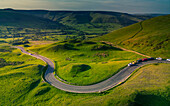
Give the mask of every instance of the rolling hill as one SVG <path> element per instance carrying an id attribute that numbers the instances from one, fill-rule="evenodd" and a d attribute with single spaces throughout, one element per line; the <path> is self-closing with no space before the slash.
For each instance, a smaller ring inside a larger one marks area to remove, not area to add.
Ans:
<path id="1" fill-rule="evenodd" d="M 76 24 L 93 23 L 115 23 L 120 24 L 124 26 L 130 25 L 137 22 L 141 21 L 145 19 L 151 18 L 151 16 L 145 16 L 141 17 L 139 14 L 138 16 L 125 13 L 114 12 L 98 11 L 56 11 L 38 10 L 14 10 L 21 13 L 25 13 L 49 19 L 53 21 L 57 21 L 68 24 L 69 23 Z"/>
<path id="2" fill-rule="evenodd" d="M 35 17 L 50 21 L 49 25 L 56 25 L 53 23 L 56 23 L 58 27 L 63 25 L 66 26 L 68 27 L 64 29 L 77 31 L 77 35 L 80 32 L 87 35 L 102 35 L 129 25 L 151 18 L 153 16 L 139 15 L 133 15 L 125 13 L 114 12 L 100 11 L 57 11 L 39 10 L 21 10 L 6 9 L 0 11 L 13 12 L 14 12 L 18 14 L 29 15 L 30 17 L 34 17 L 33 20 Z M 11 19 L 13 17 L 12 15 Z M 9 23 L 11 23 L 10 21 Z M 15 20 L 15 17 L 14 18 Z"/>
<path id="3" fill-rule="evenodd" d="M 11 26 L 25 28 L 31 28 L 46 29 L 61 29 L 65 27 L 65 26 L 57 22 L 54 22 L 48 19 L 43 18 L 30 15 L 16 12 L 17 11 L 11 10 L 0 10 L 0 26 Z"/>
<path id="4" fill-rule="evenodd" d="M 153 56 L 160 56 L 166 58 L 170 58 L 170 41 L 170 32 L 169 28 L 170 24 L 170 15 L 165 15 L 167 16 L 161 16 L 149 19 L 126 27 L 119 30 L 117 30 L 103 36 L 94 39 L 92 40 L 99 41 L 105 41 L 110 42 L 116 45 L 119 45 L 128 49 L 131 49 L 148 55 Z"/>

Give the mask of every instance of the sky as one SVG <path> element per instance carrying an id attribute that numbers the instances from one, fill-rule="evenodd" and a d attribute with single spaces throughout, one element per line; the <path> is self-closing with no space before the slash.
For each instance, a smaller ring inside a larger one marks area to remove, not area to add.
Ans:
<path id="1" fill-rule="evenodd" d="M 55 10 L 67 10 L 84 11 L 112 11 L 128 13 L 142 13 L 140 14 L 147 13 L 155 13 L 170 14 L 170 0 L 0 0 L 0 7 L 1 9 L 5 8 L 22 9 L 32 10 L 36 9 Z"/>

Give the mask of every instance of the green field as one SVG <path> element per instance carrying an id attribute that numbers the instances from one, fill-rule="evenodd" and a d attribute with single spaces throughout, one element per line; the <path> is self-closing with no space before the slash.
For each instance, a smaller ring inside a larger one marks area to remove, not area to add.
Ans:
<path id="1" fill-rule="evenodd" d="M 95 35 L 101 35 L 106 34 L 113 31 L 114 30 L 116 30 L 122 28 L 123 26 L 119 24 L 113 23 L 93 23 L 79 24 L 66 23 L 66 25 L 70 26 L 71 27 L 76 28 L 74 29 L 84 32 L 82 34 L 90 35 L 94 34 Z"/>
<path id="2" fill-rule="evenodd" d="M 114 31 L 106 35 L 94 39 L 92 40 L 99 41 L 106 41 L 111 42 L 116 45 L 119 45 L 128 49 L 129 49 L 143 53 L 150 56 L 157 57 L 170 58 L 170 50 L 169 52 L 170 46 L 170 42 L 169 44 L 170 36 L 169 37 L 170 33 L 169 27 L 170 25 L 170 15 L 165 15 L 167 16 L 161 16 L 146 20 L 140 23 L 134 24 L 127 27 L 123 28 L 119 30 Z"/>
<path id="3" fill-rule="evenodd" d="M 0 88 L 1 86 L 0 94 L 1 92 L 0 99 L 0 104 L 3 105 L 56 105 L 60 106 L 67 105 L 80 105 L 78 106 L 86 105 L 90 105 L 88 106 L 94 105 L 103 106 L 103 105 L 107 106 L 114 105 L 120 106 L 133 105 L 153 105 L 153 106 L 157 105 L 168 106 L 170 102 L 169 103 L 170 98 L 168 97 L 169 87 L 169 76 L 170 64 L 157 64 L 145 66 L 145 67 L 140 69 L 125 83 L 121 85 L 106 92 L 93 94 L 77 94 L 65 92 L 57 89 L 46 83 L 41 80 L 42 70 L 42 65 L 46 65 L 41 61 L 26 55 L 20 53 L 20 51 L 15 49 L 13 52 L 1 52 L 0 58 L 3 58 L 8 61 L 24 61 L 24 63 L 20 65 L 12 66 L 6 66 L 0 69 Z M 6 49 L 11 50 L 7 46 Z"/>
<path id="4" fill-rule="evenodd" d="M 56 69 L 56 74 L 61 78 L 65 80 L 70 83 L 72 83 L 78 85 L 87 85 L 96 83 L 104 80 L 110 77 L 116 73 L 123 67 L 127 66 L 128 63 L 140 58 L 144 58 L 145 57 L 136 54 L 118 49 L 106 44 L 86 41 L 73 40 L 69 40 L 69 41 L 60 42 L 45 46 L 41 47 L 34 47 L 34 46 L 27 48 L 30 50 L 49 58 L 55 61 Z"/>

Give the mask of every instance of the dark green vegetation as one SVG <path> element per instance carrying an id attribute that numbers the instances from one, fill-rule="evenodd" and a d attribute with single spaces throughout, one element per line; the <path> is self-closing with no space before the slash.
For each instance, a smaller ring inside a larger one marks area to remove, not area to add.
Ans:
<path id="1" fill-rule="evenodd" d="M 146 19 L 151 18 L 150 16 L 137 16 L 124 13 L 113 12 L 87 11 L 56 11 L 34 10 L 22 10 L 4 9 L 0 9 L 0 38 L 22 38 L 22 40 L 60 40 L 58 41 L 69 39 L 74 39 L 79 38 L 84 39 L 91 38 L 108 33 L 112 31 L 123 27 L 129 25 L 133 24 Z"/>
<path id="2" fill-rule="evenodd" d="M 77 50 L 76 47 L 75 49 L 73 44 L 61 43 L 61 44 L 54 46 L 48 49 L 48 51 L 54 52 L 58 51 L 62 51 L 73 50 Z"/>
<path id="3" fill-rule="evenodd" d="M 76 77 L 77 74 L 83 72 L 84 71 L 86 71 L 92 68 L 88 65 L 82 64 L 80 65 L 73 65 L 71 71 L 70 72 L 72 76 L 72 77 Z"/>
<path id="4" fill-rule="evenodd" d="M 0 23 L 1 23 L 0 25 L 3 26 L 13 26 L 17 28 L 19 29 L 17 30 L 22 30 L 22 28 L 30 28 L 45 29 L 59 29 L 63 27 L 63 25 L 56 22 L 51 21 L 47 19 L 42 18 L 34 16 L 21 13 L 11 10 L 0 10 Z"/>
<path id="5" fill-rule="evenodd" d="M 10 52 L 15 48 L 9 48 L 8 46 L 4 46 L 0 48 L 0 52 Z"/>
<path id="6" fill-rule="evenodd" d="M 68 105 L 77 105 L 81 106 L 84 105 L 95 106 L 93 105 L 101 106 L 105 105 L 107 106 L 114 105 L 118 106 L 139 105 L 154 105 L 152 106 L 158 105 L 169 106 L 169 101 L 170 99 L 168 95 L 169 91 L 169 72 L 170 64 L 163 64 L 149 65 L 144 67 L 139 70 L 124 84 L 110 90 L 106 92 L 93 94 L 78 94 L 65 92 L 55 88 L 41 80 L 41 76 L 43 73 L 42 66 L 44 63 L 36 59 L 29 56 L 23 54 L 18 50 L 15 49 L 10 52 L 5 52 L 1 53 L 0 58 L 4 58 L 5 60 L 14 61 L 12 60 L 18 61 L 23 60 L 24 64 L 13 66 L 6 66 L 0 69 L 0 94 L 1 92 L 0 99 L 0 104 L 3 105 L 55 105 L 59 106 Z M 6 47 L 8 51 L 8 49 L 10 48 Z"/>
<path id="7" fill-rule="evenodd" d="M 121 50 L 113 47 L 113 46 L 105 44 L 99 44 L 94 46 L 93 46 L 91 50 L 113 50 L 111 49 L 115 50 L 118 49 L 116 50 Z"/>
<path id="8" fill-rule="evenodd" d="M 114 12 L 96 11 L 45 11 L 41 10 L 33 11 L 35 10 L 29 11 L 29 10 L 27 11 L 17 10 L 17 12 L 22 13 L 30 14 L 32 15 L 41 17 L 49 19 L 53 21 L 60 21 L 61 23 L 70 24 L 76 24 L 93 23 L 103 23 L 101 24 L 108 23 L 114 23 L 119 24 L 125 26 L 132 24 L 135 22 L 140 22 L 138 21 L 144 20 L 150 18 L 151 18 L 151 16 L 141 15 L 132 15 L 125 13 Z M 139 17 L 141 18 L 138 18 Z"/>
<path id="9" fill-rule="evenodd" d="M 14 61 L 16 60 L 12 61 L 8 61 L 10 60 L 6 61 L 3 57 L 2 55 L 2 59 L 0 56 L 0 68 L 7 66 L 13 65 L 14 66 L 19 65 L 25 63 L 22 61 Z M 2 54 L 12 52 L 13 49 L 14 51 L 14 48 L 11 48 L 7 46 L 2 46 L 4 47 L 0 47 L 0 54 Z M 18 55 L 19 55 L 19 54 L 18 53 Z"/>
<path id="10" fill-rule="evenodd" d="M 21 45 L 28 44 L 30 42 L 28 40 L 24 40 L 24 41 L 21 39 L 17 40 L 11 41 L 9 43 L 13 45 Z"/>
<path id="11" fill-rule="evenodd" d="M 31 46 L 26 49 L 28 49 L 42 55 L 51 59 L 55 61 L 56 63 L 56 69 L 55 71 L 58 76 L 68 82 L 72 84 L 81 85 L 88 85 L 103 81 L 104 80 L 110 77 L 119 71 L 122 67 L 126 66 L 129 62 L 133 61 L 139 58 L 144 58 L 144 57 L 137 54 L 121 50 L 113 47 L 107 44 L 88 41 L 74 40 L 69 40 L 65 41 L 59 42 L 44 46 L 34 47 L 36 46 Z"/>
<path id="12" fill-rule="evenodd" d="M 135 24 L 132 25 L 121 29 L 119 30 L 113 31 L 113 32 L 108 34 L 94 39 L 96 41 L 107 41 L 112 43 L 116 45 L 119 45 L 128 49 L 130 49 L 136 51 L 152 56 L 160 56 L 166 58 L 170 58 L 170 36 L 170 32 L 169 28 L 170 24 L 170 15 L 165 15 L 167 16 L 161 16 L 157 17 Z"/>
<path id="13" fill-rule="evenodd" d="M 0 59 L 0 68 L 5 66 L 12 65 L 19 65 L 24 63 L 25 62 L 16 61 L 12 61 L 14 62 L 8 61 L 8 63 L 5 59 L 1 58 Z"/>

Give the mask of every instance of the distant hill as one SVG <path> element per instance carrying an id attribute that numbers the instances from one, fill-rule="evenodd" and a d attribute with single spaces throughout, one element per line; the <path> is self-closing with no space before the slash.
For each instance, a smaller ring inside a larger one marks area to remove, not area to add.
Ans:
<path id="1" fill-rule="evenodd" d="M 30 28 L 49 29 L 60 29 L 65 34 L 84 35 L 103 35 L 108 33 L 114 30 L 116 30 L 129 25 L 151 18 L 153 16 L 137 15 L 138 16 L 125 13 L 116 12 L 98 11 L 58 11 L 38 10 L 16 10 L 9 8 L 5 9 L 0 9 L 0 26 L 11 26 L 25 28 Z"/>
<path id="2" fill-rule="evenodd" d="M 0 10 L 0 26 L 10 26 L 26 28 L 32 28 L 47 29 L 60 29 L 65 27 L 65 26 L 57 22 L 54 22 L 48 19 L 43 18 L 30 15 L 17 12 L 14 10 L 10 9 L 6 9 L 4 10 Z"/>
<path id="3" fill-rule="evenodd" d="M 151 17 L 156 17 L 160 16 L 169 15 L 167 14 L 132 14 L 136 16 Z"/>
<path id="4" fill-rule="evenodd" d="M 64 23 L 80 24 L 89 23 L 115 23 L 120 24 L 124 26 L 125 26 L 141 21 L 145 19 L 151 18 L 151 16 L 140 15 L 137 16 L 125 13 L 114 12 L 100 11 L 56 11 L 38 10 L 16 10 L 17 12 L 30 14 L 32 15 L 41 17 L 49 19 L 53 21 L 58 21 Z"/>
<path id="5" fill-rule="evenodd" d="M 34 16 L 44 18 L 50 20 L 54 22 L 59 22 L 59 23 L 69 27 L 72 28 L 79 33 L 78 35 L 82 34 L 91 35 L 101 35 L 106 34 L 114 30 L 116 30 L 129 25 L 151 18 L 151 16 L 139 15 L 138 16 L 125 13 L 116 12 L 98 11 L 57 11 L 39 10 L 12 10 L 19 13 L 20 13 Z M 11 9 L 8 10 L 11 11 Z M 69 29 L 68 27 L 67 29 Z"/>
<path id="6" fill-rule="evenodd" d="M 106 41 L 111 42 L 114 44 L 123 46 L 123 47 L 137 51 L 151 56 L 160 56 L 166 58 L 170 58 L 170 29 L 169 31 L 170 23 L 170 15 L 165 15 L 167 16 L 161 16 L 149 19 L 126 27 L 119 30 L 117 30 L 103 36 L 94 39 L 92 40 L 99 41 Z"/>

